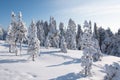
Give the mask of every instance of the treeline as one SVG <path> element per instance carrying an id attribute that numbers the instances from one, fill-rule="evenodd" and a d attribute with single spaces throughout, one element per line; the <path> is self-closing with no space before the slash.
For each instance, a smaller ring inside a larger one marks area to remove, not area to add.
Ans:
<path id="1" fill-rule="evenodd" d="M 57 26 L 56 19 L 55 21 L 54 17 L 50 17 L 49 23 L 48 21 L 46 21 L 40 20 L 35 23 L 35 24 L 37 28 L 37 36 L 40 41 L 40 46 L 51 47 L 53 47 L 60 48 L 60 47 L 62 43 L 62 38 L 64 37 L 66 45 L 67 48 L 70 49 L 74 50 L 76 49 L 81 50 L 81 40 L 83 32 L 82 28 L 80 27 L 84 27 L 79 24 L 78 25 L 76 24 L 75 23 L 72 19 L 69 19 L 67 28 L 66 29 L 63 22 L 60 22 L 59 26 Z M 118 56 L 120 56 L 120 28 L 117 33 L 113 34 L 113 32 L 109 29 L 111 28 L 109 28 L 105 30 L 104 28 L 100 27 L 99 28 L 95 22 L 93 27 L 91 24 L 92 24 L 91 21 L 85 21 L 85 23 L 87 23 L 91 28 L 94 27 L 94 30 L 91 32 L 93 33 L 93 37 L 97 39 L 99 42 L 100 49 L 102 52 L 102 53 Z M 5 40 L 6 38 L 7 32 L 3 29 L 1 27 L 0 32 L 0 38 L 1 40 Z M 56 28 L 58 27 L 59 29 Z M 26 42 L 28 41 L 23 41 Z"/>

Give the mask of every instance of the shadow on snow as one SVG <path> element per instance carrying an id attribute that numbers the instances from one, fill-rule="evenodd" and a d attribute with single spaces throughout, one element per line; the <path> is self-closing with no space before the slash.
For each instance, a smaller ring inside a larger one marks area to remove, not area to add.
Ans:
<path id="1" fill-rule="evenodd" d="M 68 74 L 60 76 L 56 78 L 50 79 L 51 80 L 76 80 L 85 76 L 81 75 L 83 74 L 77 73 L 78 74 L 72 73 L 68 73 Z"/>
<path id="2" fill-rule="evenodd" d="M 0 60 L 0 64 L 9 63 L 16 63 L 21 62 L 22 63 L 28 61 L 23 59 L 22 60 L 20 59 L 15 60 L 11 59 L 3 59 L 5 60 Z"/>
<path id="3" fill-rule="evenodd" d="M 79 63 L 82 61 L 79 59 L 73 59 L 73 60 L 61 63 L 62 64 L 52 65 L 46 67 L 54 67 L 64 65 L 74 64 Z"/>
<path id="4" fill-rule="evenodd" d="M 54 56 L 61 57 L 65 59 L 74 59 L 76 58 L 72 58 L 72 57 L 60 54 L 54 54 L 57 53 L 61 53 L 61 51 L 55 51 L 43 52 L 41 50 L 41 55 L 48 54 Z M 65 54 L 67 54 L 66 52 Z"/>

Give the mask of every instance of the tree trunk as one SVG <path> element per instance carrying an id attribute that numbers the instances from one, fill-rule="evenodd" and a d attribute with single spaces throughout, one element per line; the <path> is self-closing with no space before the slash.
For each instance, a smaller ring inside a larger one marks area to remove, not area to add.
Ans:
<path id="1" fill-rule="evenodd" d="M 14 51 L 17 57 L 17 51 L 15 50 L 17 50 L 16 46 L 17 48 L 16 42 L 16 40 L 14 45 L 13 45 L 15 49 L 14 50 Z"/>
<path id="2" fill-rule="evenodd" d="M 34 61 L 35 61 L 34 58 L 35 56 L 33 54 L 32 59 Z"/>
<path id="3" fill-rule="evenodd" d="M 87 67 L 85 65 L 85 75 L 86 77 L 88 73 L 87 72 Z"/>
<path id="4" fill-rule="evenodd" d="M 20 54 L 21 56 L 22 45 L 21 41 L 20 44 Z"/>
<path id="5" fill-rule="evenodd" d="M 9 51 L 11 54 L 11 43 L 9 46 Z"/>

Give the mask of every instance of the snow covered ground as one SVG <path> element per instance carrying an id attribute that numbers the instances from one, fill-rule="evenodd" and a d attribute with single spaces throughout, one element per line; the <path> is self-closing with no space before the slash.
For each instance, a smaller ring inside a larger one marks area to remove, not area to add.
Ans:
<path id="1" fill-rule="evenodd" d="M 104 71 L 104 65 L 107 64 L 111 64 L 114 62 L 120 62 L 120 58 L 112 56 L 104 56 L 102 59 L 102 61 L 95 62 L 93 63 L 92 72 L 92 76 L 85 77 L 80 74 L 80 72 L 82 69 L 81 65 L 80 67 L 81 61 L 80 59 L 82 55 L 82 51 L 74 50 L 68 50 L 68 53 L 62 53 L 61 54 L 60 49 L 50 48 L 49 49 L 41 48 L 41 53 L 40 57 L 36 58 L 36 61 L 33 62 L 31 59 L 27 59 L 29 58 L 29 55 L 27 53 L 27 47 L 24 46 L 23 48 L 22 55 L 16 57 L 14 53 L 9 53 L 8 50 L 8 46 L 4 41 L 0 41 L 0 80 L 103 80 L 104 76 L 106 75 Z"/>

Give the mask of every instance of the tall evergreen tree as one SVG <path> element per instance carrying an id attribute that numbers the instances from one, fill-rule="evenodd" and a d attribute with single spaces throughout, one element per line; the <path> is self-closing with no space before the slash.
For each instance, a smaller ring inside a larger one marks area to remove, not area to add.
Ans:
<path id="1" fill-rule="evenodd" d="M 60 22 L 59 26 L 60 36 L 59 34 L 60 44 L 58 45 L 61 45 L 62 37 L 66 37 L 65 36 L 64 24 L 61 22 Z"/>
<path id="2" fill-rule="evenodd" d="M 38 56 L 40 52 L 40 42 L 38 38 L 37 37 L 37 28 L 35 23 L 34 20 L 31 22 L 31 24 L 28 31 L 28 54 L 30 54 L 30 59 L 32 57 L 33 62 L 35 59 L 34 58 Z"/>
<path id="3" fill-rule="evenodd" d="M 66 38 L 67 48 L 70 49 L 74 49 L 72 50 L 76 49 L 76 26 L 75 22 L 71 19 L 69 19 L 68 26 L 66 33 Z"/>
<path id="4" fill-rule="evenodd" d="M 49 40 L 51 46 L 54 47 L 59 48 L 59 34 L 57 29 L 56 28 L 56 22 L 53 17 L 50 17 L 49 31 L 47 36 Z"/>
<path id="5" fill-rule="evenodd" d="M 94 23 L 94 28 L 93 37 L 97 39 L 97 41 L 99 37 L 98 32 L 98 28 L 96 23 Z"/>
<path id="6" fill-rule="evenodd" d="M 47 36 L 49 31 L 49 26 L 47 21 L 45 21 L 43 27 L 45 35 L 45 40 Z"/>
<path id="7" fill-rule="evenodd" d="M 82 68 L 83 66 L 83 71 L 82 71 L 85 75 L 86 76 L 87 76 L 91 74 L 91 71 L 93 59 L 92 57 L 93 53 L 95 50 L 93 46 L 92 37 L 92 32 L 90 27 L 87 21 L 85 21 L 84 24 L 84 31 L 82 37 L 82 41 L 81 45 L 82 43 L 83 56 L 81 58 L 82 62 L 81 63 Z"/>
<path id="8" fill-rule="evenodd" d="M 37 36 L 40 41 L 40 45 L 43 46 L 44 46 L 45 39 L 45 35 L 43 27 L 44 27 L 44 22 L 43 21 L 39 21 L 36 23 L 37 29 Z"/>
<path id="9" fill-rule="evenodd" d="M 17 27 L 17 23 L 16 16 L 14 12 L 11 13 L 11 19 L 12 17 L 11 23 L 8 28 L 8 32 L 7 35 L 6 40 L 9 44 L 9 52 L 15 52 L 17 56 L 17 52 L 16 41 L 16 37 Z"/>
<path id="10" fill-rule="evenodd" d="M 78 25 L 77 33 L 76 37 L 76 41 L 77 49 L 80 50 L 81 48 L 81 39 L 83 32 L 81 28 L 81 25 Z"/>
<path id="11" fill-rule="evenodd" d="M 20 52 L 21 54 L 22 47 L 22 43 L 26 38 L 26 34 L 27 30 L 25 24 L 22 19 L 22 14 L 23 13 L 19 12 L 18 19 L 17 29 L 16 34 L 16 41 L 20 43 Z"/>

